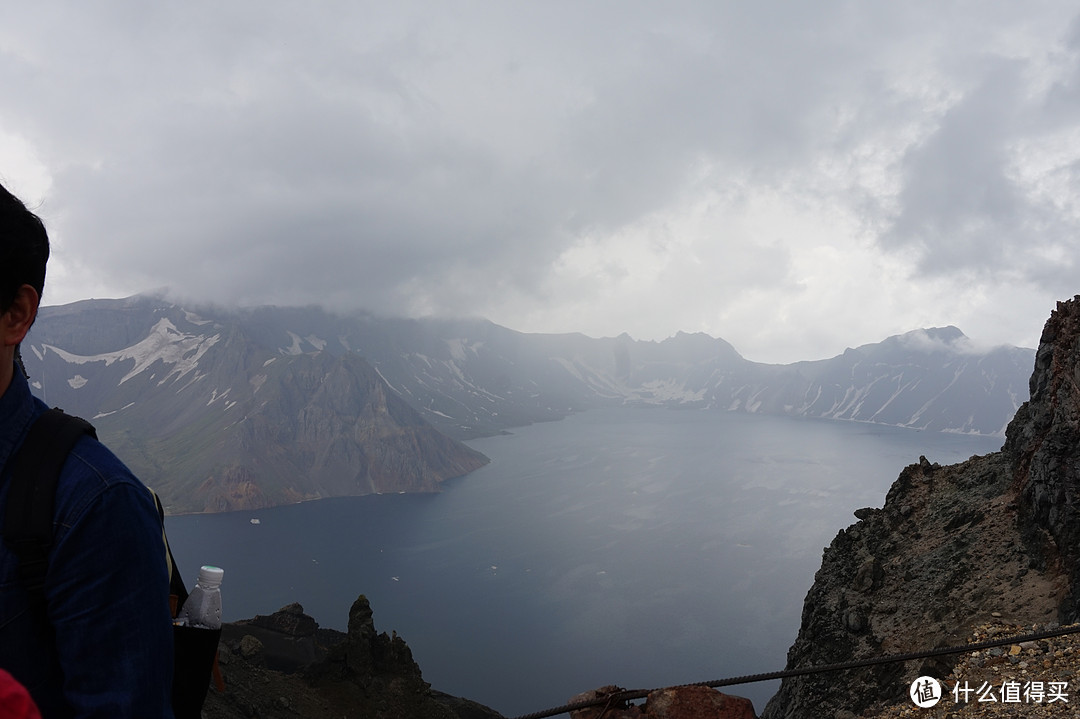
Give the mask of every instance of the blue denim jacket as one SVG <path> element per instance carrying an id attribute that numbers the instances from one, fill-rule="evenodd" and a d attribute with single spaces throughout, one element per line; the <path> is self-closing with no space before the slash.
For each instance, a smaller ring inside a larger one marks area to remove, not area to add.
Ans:
<path id="1" fill-rule="evenodd" d="M 30 690 L 45 719 L 64 717 L 136 718 L 143 719 L 171 718 L 172 632 L 168 604 L 168 581 L 160 521 L 149 492 L 111 452 L 91 437 L 82 437 L 70 454 L 59 477 L 54 513 L 54 538 L 45 585 L 50 627 L 41 627 L 29 610 L 27 596 L 17 576 L 18 559 L 0 543 L 0 668 L 6 669 Z M 18 368 L 10 386 L 0 399 L 0 466 L 4 466 L 25 437 L 32 422 L 47 407 L 32 395 Z M 0 472 L 0 526 L 10 481 L 9 467 Z"/>

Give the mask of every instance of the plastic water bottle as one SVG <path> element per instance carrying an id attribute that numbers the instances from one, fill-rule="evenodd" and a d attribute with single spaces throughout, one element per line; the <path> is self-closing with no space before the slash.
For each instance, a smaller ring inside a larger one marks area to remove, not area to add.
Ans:
<path id="1" fill-rule="evenodd" d="M 190 593 L 179 614 L 177 619 L 188 626 L 212 629 L 221 629 L 221 602 L 220 585 L 223 575 L 223 569 L 209 565 L 201 567 L 196 585 Z"/>

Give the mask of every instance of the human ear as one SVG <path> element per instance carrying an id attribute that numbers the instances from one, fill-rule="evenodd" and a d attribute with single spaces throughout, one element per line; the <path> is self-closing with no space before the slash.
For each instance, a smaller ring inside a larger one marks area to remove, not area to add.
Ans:
<path id="1" fill-rule="evenodd" d="M 36 318 L 40 299 L 36 290 L 30 284 L 23 284 L 17 291 L 13 301 L 6 311 L 0 317 L 0 346 L 15 346 L 21 343 Z"/>

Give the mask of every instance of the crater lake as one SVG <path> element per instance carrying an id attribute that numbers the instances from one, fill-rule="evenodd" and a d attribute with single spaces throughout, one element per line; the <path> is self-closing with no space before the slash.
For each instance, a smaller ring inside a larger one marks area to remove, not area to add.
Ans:
<path id="1" fill-rule="evenodd" d="M 223 600 L 226 621 L 271 613 L 296 601 L 323 626 L 345 631 L 349 607 L 360 593 L 370 598 L 377 630 L 401 634 L 433 688 L 484 703 L 510 717 L 563 704 L 574 694 L 611 683 L 630 688 L 651 688 L 782 669 L 798 630 L 802 603 L 826 547 L 839 530 L 855 522 L 854 509 L 882 506 L 886 492 L 903 468 L 923 456 L 945 465 L 1000 449 L 1002 438 L 933 433 L 877 425 L 692 410 L 622 408 L 590 411 L 467 443 L 492 459 L 488 466 L 445 484 L 443 493 L 329 499 L 254 512 L 168 517 L 166 526 L 176 558 L 190 587 L 202 563 L 224 567 Z M 778 682 L 733 686 L 724 691 L 751 698 L 759 713 Z"/>

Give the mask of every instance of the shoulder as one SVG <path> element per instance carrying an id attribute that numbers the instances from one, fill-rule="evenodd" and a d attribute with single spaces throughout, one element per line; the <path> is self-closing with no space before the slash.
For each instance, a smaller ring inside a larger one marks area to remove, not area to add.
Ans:
<path id="1" fill-rule="evenodd" d="M 68 455 L 57 484 L 53 518 L 53 544 L 50 550 L 50 575 L 56 587 L 72 582 L 79 584 L 86 575 L 129 577 L 131 566 L 140 568 L 134 574 L 146 582 L 153 573 L 167 601 L 168 575 L 162 522 L 151 493 L 111 451 L 92 437 L 82 437 Z"/>
<path id="2" fill-rule="evenodd" d="M 151 494 L 144 484 L 138 480 L 128 467 L 103 444 L 89 435 L 79 439 L 69 454 L 62 468 L 57 483 L 54 518 L 61 530 L 79 522 L 92 507 L 100 505 L 157 517 L 157 513 Z"/>

